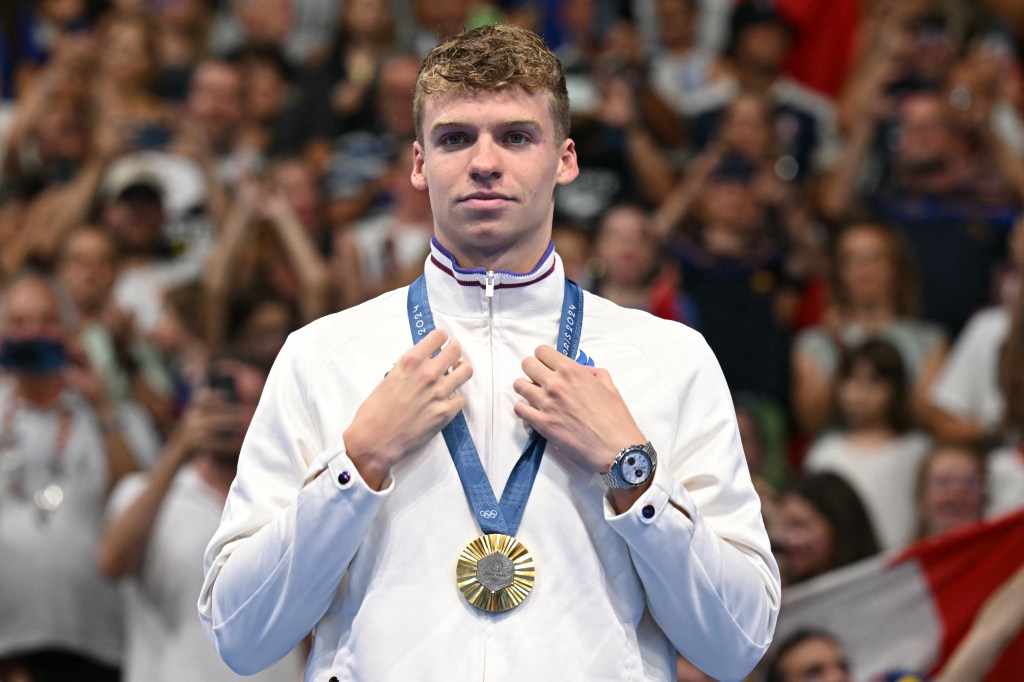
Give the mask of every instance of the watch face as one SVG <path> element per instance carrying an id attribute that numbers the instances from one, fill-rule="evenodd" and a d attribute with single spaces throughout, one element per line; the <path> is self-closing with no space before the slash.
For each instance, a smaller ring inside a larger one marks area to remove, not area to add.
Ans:
<path id="1" fill-rule="evenodd" d="M 622 477 L 625 481 L 631 485 L 639 485 L 645 482 L 650 476 L 652 472 L 652 461 L 648 454 L 642 449 L 631 450 L 624 454 L 620 461 L 620 469 Z"/>

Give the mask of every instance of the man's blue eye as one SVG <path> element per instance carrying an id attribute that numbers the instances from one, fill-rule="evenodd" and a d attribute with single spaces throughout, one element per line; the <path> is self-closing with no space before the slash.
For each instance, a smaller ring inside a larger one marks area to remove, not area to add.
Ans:
<path id="1" fill-rule="evenodd" d="M 508 141 L 513 144 L 521 144 L 525 143 L 529 140 L 526 135 L 522 133 L 510 133 L 507 137 Z"/>
<path id="2" fill-rule="evenodd" d="M 441 145 L 454 145 L 463 143 L 466 139 L 464 135 L 460 133 L 454 133 L 444 136 L 441 140 Z"/>

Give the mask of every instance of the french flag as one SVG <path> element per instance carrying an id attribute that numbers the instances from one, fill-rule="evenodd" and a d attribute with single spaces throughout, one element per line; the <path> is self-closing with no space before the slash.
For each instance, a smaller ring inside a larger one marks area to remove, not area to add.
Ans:
<path id="1" fill-rule="evenodd" d="M 981 607 L 990 608 L 1004 597 L 997 590 L 1021 583 L 1020 571 L 1024 565 L 1024 508 L 993 520 L 988 520 L 943 536 L 917 543 L 899 554 L 870 558 L 784 590 L 783 603 L 774 640 L 780 642 L 797 629 L 809 627 L 827 630 L 838 637 L 850 660 L 854 682 L 870 682 L 899 678 L 895 671 L 910 671 L 931 675 L 939 673 L 968 633 Z M 984 682 L 1024 682 L 1024 632 L 1021 628 L 1019 610 L 1011 608 L 1016 624 L 1004 646 Z M 1014 604 L 1024 604 L 1018 586 Z"/>

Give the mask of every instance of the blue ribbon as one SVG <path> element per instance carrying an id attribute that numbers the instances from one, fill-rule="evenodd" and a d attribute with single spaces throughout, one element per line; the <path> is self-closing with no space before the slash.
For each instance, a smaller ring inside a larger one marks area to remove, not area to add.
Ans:
<path id="1" fill-rule="evenodd" d="M 470 506 L 481 529 L 486 534 L 499 533 L 514 537 L 519 526 L 538 471 L 547 440 L 535 431 L 530 435 L 523 452 L 512 470 L 499 502 L 495 496 L 470 433 L 464 414 L 461 410 L 441 431 L 447 445 Z M 559 352 L 573 359 L 577 352 L 580 338 L 583 309 L 582 291 L 576 283 L 566 278 L 557 346 Z M 429 304 L 424 276 L 420 276 L 409 288 L 407 303 L 409 322 L 414 344 L 421 340 L 435 328 Z"/>

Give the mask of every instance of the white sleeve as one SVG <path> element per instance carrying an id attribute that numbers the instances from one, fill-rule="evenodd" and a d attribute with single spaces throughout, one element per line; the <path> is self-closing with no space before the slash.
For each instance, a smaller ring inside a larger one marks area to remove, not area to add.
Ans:
<path id="1" fill-rule="evenodd" d="M 291 338 L 279 354 L 244 442 L 235 481 L 230 490 L 221 523 L 203 558 L 206 574 L 198 605 L 201 621 L 223 660 L 237 673 L 250 674 L 266 668 L 287 654 L 311 631 L 330 605 L 366 530 L 391 488 L 373 492 L 362 480 L 340 443 L 323 444 L 303 390 L 310 377 Z"/>
<path id="2" fill-rule="evenodd" d="M 731 398 L 717 361 L 703 340 L 691 355 L 699 367 L 686 387 L 679 414 L 675 444 L 654 444 L 655 448 L 670 446 L 665 467 L 659 463 L 652 486 L 629 510 L 618 516 L 606 505 L 607 520 L 628 544 L 632 559 L 644 586 L 650 612 L 678 651 L 703 671 L 719 680 L 740 680 L 752 670 L 770 645 L 780 604 L 780 578 L 760 514 L 760 504 L 745 463 Z"/>
<path id="3" fill-rule="evenodd" d="M 958 417 L 979 422 L 986 427 L 994 419 L 998 421 L 1000 414 L 990 414 L 992 410 L 985 408 L 993 402 L 992 393 L 998 393 L 996 361 L 999 355 L 989 329 L 992 325 L 986 317 L 975 315 L 956 340 L 930 392 L 930 399 L 939 408 Z"/>

